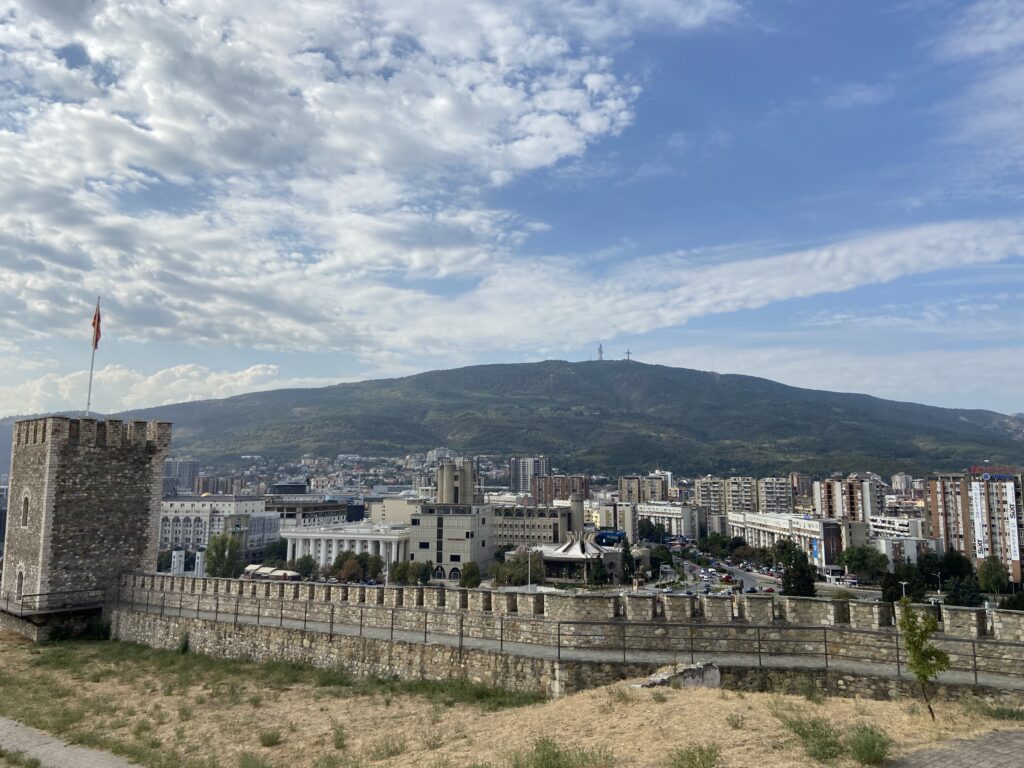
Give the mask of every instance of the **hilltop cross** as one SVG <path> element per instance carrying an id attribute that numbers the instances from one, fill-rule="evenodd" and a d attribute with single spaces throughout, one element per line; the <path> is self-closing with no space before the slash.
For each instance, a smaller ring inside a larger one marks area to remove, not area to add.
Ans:
<path id="1" fill-rule="evenodd" d="M 631 358 L 631 351 L 627 349 L 626 356 L 628 362 Z"/>

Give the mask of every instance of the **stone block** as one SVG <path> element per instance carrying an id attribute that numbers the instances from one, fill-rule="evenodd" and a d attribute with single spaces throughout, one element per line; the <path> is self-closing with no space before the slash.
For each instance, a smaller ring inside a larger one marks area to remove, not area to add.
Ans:
<path id="1" fill-rule="evenodd" d="M 879 629 L 892 627 L 892 603 L 883 602 L 849 601 L 849 608 L 850 619 L 849 624 L 851 628 L 860 629 Z"/>
<path id="2" fill-rule="evenodd" d="M 763 625 L 770 624 L 774 621 L 774 597 L 770 594 L 748 594 L 739 599 L 740 617 L 751 624 Z"/>
<path id="3" fill-rule="evenodd" d="M 731 596 L 706 595 L 700 597 L 701 611 L 706 622 L 712 624 L 720 624 L 731 623 L 733 620 L 733 602 Z"/>
<path id="4" fill-rule="evenodd" d="M 469 591 L 469 611 L 477 613 L 490 613 L 492 609 L 492 592 L 488 590 L 483 590 L 478 589 Z"/>
<path id="5" fill-rule="evenodd" d="M 943 605 L 941 611 L 943 623 L 943 634 L 952 637 L 977 638 L 986 634 L 986 613 L 984 608 L 956 607 Z"/>
<path id="6" fill-rule="evenodd" d="M 505 615 L 518 613 L 518 594 L 513 592 L 497 592 L 492 597 L 492 609 L 495 613 Z"/>
<path id="7" fill-rule="evenodd" d="M 1003 641 L 1024 642 L 1024 611 L 998 610 L 993 610 L 993 631 L 995 639 Z"/>
<path id="8" fill-rule="evenodd" d="M 689 622 L 694 618 L 695 612 L 695 597 L 686 595 L 673 595 L 669 594 L 662 597 L 665 610 L 665 617 L 668 621 L 675 622 Z"/>
<path id="9" fill-rule="evenodd" d="M 654 617 L 655 596 L 649 594 L 627 593 L 624 597 L 626 612 L 626 617 L 631 621 L 651 621 Z"/>

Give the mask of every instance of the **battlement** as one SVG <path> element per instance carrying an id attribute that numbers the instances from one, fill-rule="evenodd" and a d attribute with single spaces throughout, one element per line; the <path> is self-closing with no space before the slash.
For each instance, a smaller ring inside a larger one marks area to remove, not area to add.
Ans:
<path id="1" fill-rule="evenodd" d="M 159 450 L 170 448 L 172 425 L 168 422 L 136 420 L 126 421 L 113 419 L 101 420 L 89 418 L 72 418 L 60 416 L 51 416 L 40 418 L 17 421 L 14 426 L 13 442 L 14 448 L 31 445 L 51 445 L 79 447 L 119 448 L 132 445 L 142 446 L 151 445 Z"/>

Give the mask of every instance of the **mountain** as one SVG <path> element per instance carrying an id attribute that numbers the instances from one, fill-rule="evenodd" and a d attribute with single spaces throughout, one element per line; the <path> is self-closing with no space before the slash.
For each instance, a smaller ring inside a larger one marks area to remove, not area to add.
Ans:
<path id="1" fill-rule="evenodd" d="M 467 454 L 544 454 L 562 469 L 616 474 L 662 467 L 684 474 L 715 473 L 773 474 L 798 469 L 815 473 L 858 470 L 924 472 L 957 469 L 989 459 L 993 464 L 1024 464 L 1024 419 L 988 411 L 948 409 L 886 400 L 869 396 L 802 389 L 751 376 L 728 375 L 625 361 L 549 362 L 479 366 L 319 388 L 264 391 L 225 399 L 175 404 L 117 414 L 117 418 L 159 419 L 174 422 L 174 448 L 210 464 L 235 463 L 242 453 L 293 460 L 303 454 L 401 455 L 445 445 Z M 7 467 L 11 418 L 0 423 L 0 465 Z"/>

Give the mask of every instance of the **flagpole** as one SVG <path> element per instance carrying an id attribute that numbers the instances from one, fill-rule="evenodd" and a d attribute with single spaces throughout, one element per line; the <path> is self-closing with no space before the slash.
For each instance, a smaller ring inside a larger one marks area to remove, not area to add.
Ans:
<path id="1" fill-rule="evenodd" d="M 96 349 L 98 345 L 96 336 L 97 336 L 95 324 L 97 315 L 94 314 L 94 326 L 92 340 L 92 348 L 89 377 L 87 399 L 87 403 L 85 411 L 85 418 L 89 417 L 91 405 L 91 390 L 92 390 L 95 355 Z M 97 297 L 96 313 L 99 313 L 100 297 Z"/>

